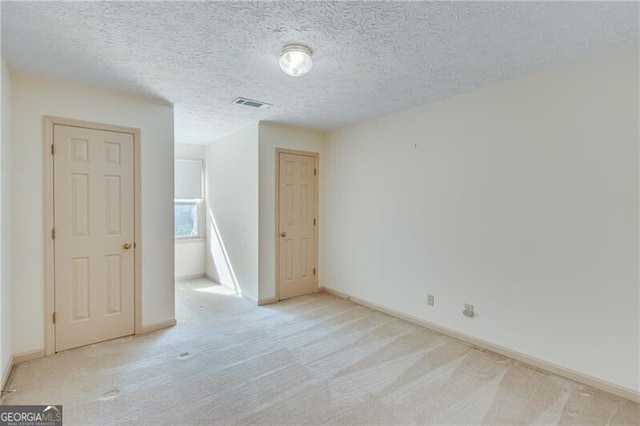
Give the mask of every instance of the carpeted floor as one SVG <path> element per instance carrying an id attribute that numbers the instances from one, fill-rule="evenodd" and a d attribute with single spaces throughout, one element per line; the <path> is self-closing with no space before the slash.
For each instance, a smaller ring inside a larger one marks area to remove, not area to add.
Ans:
<path id="1" fill-rule="evenodd" d="M 475 350 L 458 341 L 324 293 L 301 297 L 259 308 L 204 279 L 177 283 L 178 326 L 147 335 L 119 339 L 72 350 L 16 366 L 7 388 L 16 390 L 7 396 L 4 404 L 63 404 L 64 424 L 272 424 L 496 424 L 620 424 L 640 424 L 640 405 L 537 370 L 500 356 Z"/>

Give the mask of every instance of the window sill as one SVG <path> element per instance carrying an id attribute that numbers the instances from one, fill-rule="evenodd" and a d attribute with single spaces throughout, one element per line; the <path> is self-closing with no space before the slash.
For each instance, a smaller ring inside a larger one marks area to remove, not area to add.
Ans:
<path id="1" fill-rule="evenodd" d="M 181 237 L 179 238 L 175 238 L 175 244 L 184 244 L 201 242 L 205 242 L 205 238 L 203 237 Z"/>

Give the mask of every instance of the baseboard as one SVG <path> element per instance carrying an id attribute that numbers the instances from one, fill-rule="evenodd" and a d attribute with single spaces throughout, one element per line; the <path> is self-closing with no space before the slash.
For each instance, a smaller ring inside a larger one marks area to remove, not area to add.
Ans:
<path id="1" fill-rule="evenodd" d="M 417 325 L 424 327 L 464 342 L 473 347 L 495 353 L 510 358 L 537 369 L 564 377 L 573 381 L 607 392 L 640 404 L 640 392 L 624 387 L 606 381 L 553 363 L 474 337 L 396 310 L 392 309 L 352 296 L 323 285 L 322 290 L 355 303 L 387 314 Z"/>
<path id="2" fill-rule="evenodd" d="M 204 274 L 205 278 L 206 278 L 212 281 L 217 284 L 222 285 L 219 281 L 218 277 L 213 276 L 212 274 L 206 273 Z"/>
<path id="3" fill-rule="evenodd" d="M 226 284 L 221 282 L 215 277 L 207 273 L 205 277 L 217 284 L 229 289 L 237 294 L 246 300 L 256 305 L 261 305 L 260 300 L 257 300 L 247 295 L 242 293 L 238 294 L 239 289 L 238 289 L 231 285 Z"/>
<path id="4" fill-rule="evenodd" d="M 147 325 L 141 327 L 141 329 L 136 331 L 136 335 L 149 333 L 163 329 L 175 326 L 177 323 L 176 319 L 172 319 L 164 321 L 155 323 Z"/>
<path id="5" fill-rule="evenodd" d="M 13 365 L 16 365 L 31 360 L 45 357 L 45 349 L 41 349 L 37 350 L 20 353 L 12 355 L 13 361 Z"/>
<path id="6" fill-rule="evenodd" d="M 216 284 L 220 285 L 231 290 L 232 291 L 237 293 L 237 289 L 233 284 L 229 284 L 223 283 L 216 277 L 210 274 L 206 273 L 205 277 Z"/>
<path id="7" fill-rule="evenodd" d="M 196 279 L 203 278 L 207 277 L 205 273 L 201 273 L 199 274 L 187 275 L 178 277 L 174 277 L 176 282 L 181 281 L 191 280 Z"/>
<path id="8" fill-rule="evenodd" d="M 277 297 L 273 296 L 275 297 L 260 298 L 258 301 L 258 306 L 261 306 L 271 304 L 279 302 L 278 301 Z"/>
<path id="9" fill-rule="evenodd" d="M 13 370 L 14 366 L 23 362 L 44 357 L 45 353 L 44 349 L 39 350 L 31 351 L 16 354 L 12 354 L 9 359 L 7 363 L 5 371 L 2 375 L 1 382 L 1 387 L 0 389 L 5 390 Z M 4 394 L 0 394 L 0 401 L 3 401 Z"/>
<path id="10" fill-rule="evenodd" d="M 11 355 L 6 365 L 6 369 L 2 375 L 1 381 L 1 385 L 0 389 L 5 390 L 7 386 L 14 364 L 14 357 L 15 356 Z M 0 401 L 4 398 L 4 393 L 0 393 Z"/>
<path id="11" fill-rule="evenodd" d="M 251 304 L 259 305 L 259 301 L 245 294 L 241 294 L 241 297 L 245 299 L 247 301 L 253 303 Z"/>

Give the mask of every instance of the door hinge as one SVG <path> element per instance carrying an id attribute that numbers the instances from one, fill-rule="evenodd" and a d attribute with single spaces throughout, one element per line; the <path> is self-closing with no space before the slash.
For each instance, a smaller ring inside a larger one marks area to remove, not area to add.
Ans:
<path id="1" fill-rule="evenodd" d="M 317 221 L 316 221 L 315 217 L 313 221 L 314 226 L 316 226 Z"/>
<path id="2" fill-rule="evenodd" d="M 315 277 L 316 273 L 316 268 L 313 268 L 313 274 Z"/>
<path id="3" fill-rule="evenodd" d="M 53 239 L 55 239 L 55 234 L 56 236 L 55 232 L 55 228 L 52 228 L 51 237 Z"/>
<path id="4" fill-rule="evenodd" d="M 54 325 L 56 322 L 56 314 L 57 313 L 53 312 L 52 318 Z"/>
<path id="5" fill-rule="evenodd" d="M 314 176 L 318 175 L 317 174 L 317 169 L 314 168 Z"/>
<path id="6" fill-rule="evenodd" d="M 54 156 L 55 154 L 55 146 L 53 143 L 51 146 L 51 155 Z"/>

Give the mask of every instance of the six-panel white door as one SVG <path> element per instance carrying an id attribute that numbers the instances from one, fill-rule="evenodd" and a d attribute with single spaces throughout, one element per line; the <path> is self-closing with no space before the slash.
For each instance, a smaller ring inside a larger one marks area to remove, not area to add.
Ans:
<path id="1" fill-rule="evenodd" d="M 278 299 L 284 299 L 317 291 L 315 225 L 316 199 L 315 156 L 279 152 L 278 165 L 279 169 L 278 216 L 279 227 L 278 274 Z"/>
<path id="2" fill-rule="evenodd" d="M 132 334 L 134 330 L 134 181 L 134 150 L 132 134 L 60 125 L 54 125 L 54 222 L 55 350 L 59 351 Z"/>

